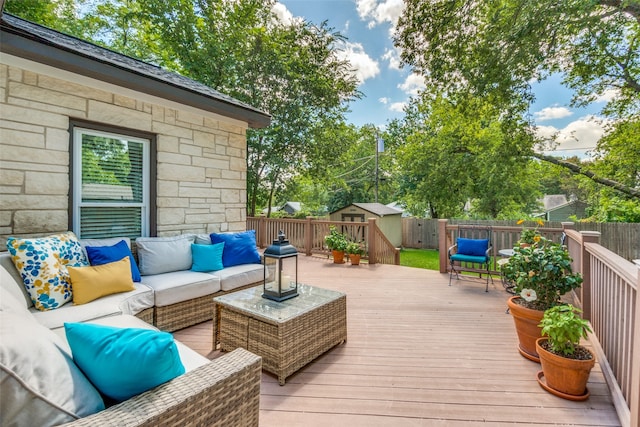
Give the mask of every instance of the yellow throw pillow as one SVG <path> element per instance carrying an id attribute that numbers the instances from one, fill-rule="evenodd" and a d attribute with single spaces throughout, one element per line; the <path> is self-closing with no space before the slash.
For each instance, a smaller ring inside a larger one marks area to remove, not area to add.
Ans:
<path id="1" fill-rule="evenodd" d="M 129 257 L 128 256 L 118 261 L 97 266 L 81 267 L 67 267 L 70 277 L 74 304 L 84 304 L 104 296 L 122 292 L 131 291 L 135 289 L 132 279 Z"/>

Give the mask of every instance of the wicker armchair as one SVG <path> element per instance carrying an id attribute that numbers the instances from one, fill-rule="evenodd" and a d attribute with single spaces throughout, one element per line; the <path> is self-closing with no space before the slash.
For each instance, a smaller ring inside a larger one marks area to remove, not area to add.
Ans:
<path id="1" fill-rule="evenodd" d="M 64 425 L 69 426 L 111 426 L 115 427 L 138 426 L 257 426 L 259 418 L 259 404 L 262 361 L 260 357 L 243 349 L 239 348 L 177 378 L 119 404 L 110 407 L 98 413 Z"/>

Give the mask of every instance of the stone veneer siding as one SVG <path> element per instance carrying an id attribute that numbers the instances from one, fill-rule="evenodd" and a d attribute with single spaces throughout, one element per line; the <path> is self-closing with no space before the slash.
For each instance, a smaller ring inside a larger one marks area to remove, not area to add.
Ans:
<path id="1" fill-rule="evenodd" d="M 108 86 L 79 84 L 76 79 L 58 78 L 3 63 L 0 69 L 0 250 L 6 250 L 6 237 L 13 235 L 41 235 L 68 230 L 69 221 L 70 153 L 69 118 L 75 118 L 157 134 L 157 235 L 164 236 L 188 232 L 201 233 L 242 230 L 246 229 L 246 135 L 247 123 L 188 107 L 182 108 L 176 103 L 150 102 L 143 93 L 138 99 L 132 91 L 127 96 L 110 91 Z"/>

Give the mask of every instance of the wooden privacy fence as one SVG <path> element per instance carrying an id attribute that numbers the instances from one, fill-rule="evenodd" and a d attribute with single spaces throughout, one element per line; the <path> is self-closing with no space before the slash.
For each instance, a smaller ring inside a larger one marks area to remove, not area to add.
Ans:
<path id="1" fill-rule="evenodd" d="M 574 229 L 578 231 L 598 231 L 601 235 L 600 244 L 615 253 L 628 260 L 640 259 L 640 223 L 575 223 Z M 438 219 L 411 218 L 402 218 L 402 246 L 406 248 L 431 249 L 438 249 L 439 234 L 438 225 Z M 465 220 L 447 220 L 451 224 L 475 224 L 480 226 L 507 227 L 517 228 L 521 230 L 522 226 L 516 225 L 516 221 L 495 221 L 481 220 L 477 221 Z M 562 222 L 550 221 L 544 223 L 544 228 L 557 229 L 562 229 Z M 527 226 L 535 226 L 534 222 L 526 222 Z"/>
<path id="2" fill-rule="evenodd" d="M 338 231 L 346 235 L 349 240 L 360 243 L 365 247 L 366 253 L 363 257 L 371 264 L 379 263 L 399 265 L 400 261 L 399 249 L 394 247 L 377 226 L 376 220 L 372 218 L 365 222 L 354 222 L 321 220 L 310 217 L 303 219 L 270 218 L 262 217 L 247 217 L 247 229 L 255 229 L 258 247 L 263 248 L 271 244 L 277 237 L 280 230 L 284 232 L 286 237 L 298 251 L 307 255 L 318 254 L 325 254 L 329 256 L 331 252 L 327 247 L 324 238 L 328 234 L 331 226 L 335 226 Z"/>

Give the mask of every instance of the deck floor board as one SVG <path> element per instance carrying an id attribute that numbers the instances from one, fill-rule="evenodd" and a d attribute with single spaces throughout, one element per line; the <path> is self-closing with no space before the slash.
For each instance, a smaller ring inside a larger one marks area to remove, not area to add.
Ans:
<path id="1" fill-rule="evenodd" d="M 574 402 L 552 396 L 540 387 L 535 377 L 541 366 L 522 357 L 517 350 L 517 338 L 511 316 L 505 312 L 508 296 L 497 279 L 484 293 L 484 282 L 456 281 L 448 287 L 448 276 L 433 271 L 386 265 L 336 265 L 323 258 L 299 256 L 299 280 L 304 283 L 341 291 L 347 294 L 348 341 L 323 355 L 287 379 L 286 386 L 280 386 L 273 375 L 263 372 L 261 391 L 261 426 L 429 426 L 536 426 L 559 425 L 584 426 L 620 426 L 608 389 L 598 363 L 592 372 L 588 386 L 591 396 L 585 402 Z M 211 359 L 221 354 L 211 349 L 211 321 L 175 332 L 176 339 Z"/>

